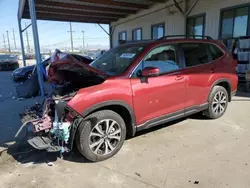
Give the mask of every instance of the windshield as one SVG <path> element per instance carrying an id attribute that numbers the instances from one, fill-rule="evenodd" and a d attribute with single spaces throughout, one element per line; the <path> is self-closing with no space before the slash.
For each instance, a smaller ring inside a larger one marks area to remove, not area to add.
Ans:
<path id="1" fill-rule="evenodd" d="M 129 66 L 133 61 L 143 50 L 146 45 L 145 43 L 143 44 L 134 44 L 130 46 L 122 46 L 115 48 L 114 48 L 109 51 L 105 53 L 96 60 L 89 65 L 91 66 L 98 69 L 103 72 L 104 72 L 109 75 L 114 76 L 124 73 Z"/>

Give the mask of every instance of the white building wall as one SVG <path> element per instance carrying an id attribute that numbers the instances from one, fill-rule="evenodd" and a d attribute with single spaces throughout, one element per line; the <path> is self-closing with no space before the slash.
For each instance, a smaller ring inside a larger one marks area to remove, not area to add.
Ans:
<path id="1" fill-rule="evenodd" d="M 118 45 L 118 33 L 122 31 L 127 31 L 127 40 L 132 40 L 132 30 L 136 28 L 142 28 L 142 40 L 151 39 L 151 26 L 155 24 L 161 23 L 165 23 L 165 35 L 181 35 L 185 34 L 186 27 L 184 18 L 177 8 L 173 5 L 173 1 L 170 0 L 163 4 L 157 4 L 150 9 L 141 11 L 138 13 L 127 17 L 111 24 L 114 29 L 112 41 L 114 47 Z M 250 3 L 250 0 L 199 0 L 189 16 L 192 16 L 201 14 L 206 13 L 205 35 L 211 36 L 213 38 L 217 39 L 219 35 L 220 15 L 221 9 L 234 6 L 243 4 Z M 191 4 L 193 0 L 189 0 L 189 4 Z M 180 6 L 184 6 L 182 2 Z"/>
<path id="2" fill-rule="evenodd" d="M 151 26 L 155 24 L 161 23 L 165 23 L 165 35 L 170 35 L 177 34 L 176 31 L 179 34 L 184 34 L 184 20 L 180 12 L 174 7 L 173 6 L 169 7 L 171 5 L 173 5 L 172 0 L 170 0 L 166 3 L 162 4 L 158 4 L 149 9 L 141 11 L 138 13 L 125 18 L 111 24 L 115 28 L 113 34 L 113 46 L 117 46 L 118 44 L 118 36 L 119 32 L 123 31 L 127 31 L 127 40 L 132 40 L 132 30 L 138 28 L 142 28 L 142 40 L 151 39 Z M 174 14 L 172 15 L 171 16 L 172 9 Z"/>

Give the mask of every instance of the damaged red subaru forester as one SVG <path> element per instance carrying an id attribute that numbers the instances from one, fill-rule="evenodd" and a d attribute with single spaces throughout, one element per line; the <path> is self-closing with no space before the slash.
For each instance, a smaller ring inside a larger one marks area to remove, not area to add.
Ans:
<path id="1" fill-rule="evenodd" d="M 115 155 L 121 148 L 127 135 L 134 136 L 136 132 L 196 113 L 201 112 L 206 116 L 212 119 L 220 118 L 225 112 L 228 105 L 237 89 L 238 78 L 236 72 L 237 61 L 233 60 L 224 45 L 206 36 L 201 39 L 179 38 L 170 39 L 165 37 L 156 41 L 144 41 L 128 43 L 112 49 L 93 62 L 89 65 L 80 63 L 70 55 L 60 58 L 60 54 L 56 54 L 58 58 L 49 65 L 48 72 L 49 83 L 53 83 L 54 92 L 52 96 L 47 98 L 41 105 L 37 105 L 28 110 L 21 115 L 23 124 L 32 128 L 33 136 L 27 140 L 34 148 L 51 152 L 59 151 L 61 152 L 70 151 L 75 143 L 80 153 L 90 161 L 102 161 Z"/>

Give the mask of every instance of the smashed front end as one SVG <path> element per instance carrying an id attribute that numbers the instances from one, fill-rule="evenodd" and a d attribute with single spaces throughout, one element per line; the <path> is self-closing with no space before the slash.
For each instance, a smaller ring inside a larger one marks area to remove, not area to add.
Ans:
<path id="1" fill-rule="evenodd" d="M 24 112 L 24 113 L 20 114 L 20 117 L 23 124 L 23 127 L 26 126 L 28 131 L 33 133 L 29 135 L 27 142 L 36 149 L 41 150 L 46 150 L 49 152 L 55 152 L 59 151 L 63 152 L 71 149 L 70 140 L 70 134 L 71 128 L 74 122 L 75 115 L 67 108 L 67 102 L 71 99 L 70 95 L 62 98 L 58 98 L 54 97 L 45 99 L 42 104 L 37 104 Z"/>
<path id="2" fill-rule="evenodd" d="M 101 76 L 96 72 L 90 71 L 92 69 L 80 62 L 69 55 L 67 55 L 62 58 L 57 60 L 49 65 L 48 74 L 48 79 L 53 88 L 53 92 L 51 96 L 47 97 L 42 104 L 37 104 L 30 108 L 20 115 L 21 120 L 23 124 L 16 136 L 18 135 L 23 128 L 27 128 L 28 133 L 28 143 L 37 150 L 45 150 L 49 152 L 58 152 L 63 153 L 71 150 L 73 146 L 74 138 L 78 125 L 82 120 L 82 116 L 69 107 L 67 104 L 77 93 L 79 89 L 84 88 L 103 83 L 105 80 L 105 76 Z"/>

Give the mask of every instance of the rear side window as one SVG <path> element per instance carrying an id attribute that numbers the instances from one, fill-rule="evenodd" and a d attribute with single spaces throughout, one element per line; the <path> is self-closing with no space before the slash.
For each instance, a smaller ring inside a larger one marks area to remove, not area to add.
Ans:
<path id="1" fill-rule="evenodd" d="M 207 48 L 205 44 L 193 43 L 184 43 L 186 44 L 181 44 L 181 46 L 183 50 L 185 60 L 186 64 L 186 67 L 199 66 L 197 65 L 205 64 L 209 62 L 209 56 L 208 58 Z"/>
<path id="2" fill-rule="evenodd" d="M 213 44 L 209 44 L 208 46 L 210 54 L 211 54 L 213 60 L 216 60 L 223 56 L 224 54 L 217 46 Z"/>

